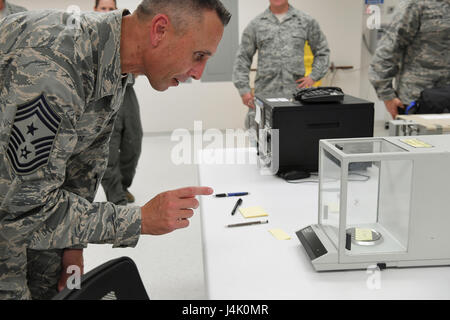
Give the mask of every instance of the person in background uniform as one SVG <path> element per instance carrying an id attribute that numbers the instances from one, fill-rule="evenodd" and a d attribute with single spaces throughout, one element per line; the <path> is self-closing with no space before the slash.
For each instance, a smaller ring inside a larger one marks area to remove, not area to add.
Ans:
<path id="1" fill-rule="evenodd" d="M 133 87 L 134 83 L 134 76 L 130 74 L 130 80 L 127 84 L 123 103 L 118 113 L 109 145 L 109 155 L 107 168 L 102 180 L 102 185 L 108 201 L 121 205 L 134 202 L 135 198 L 128 190 L 132 183 L 135 173 L 141 151 L 141 147 L 143 134 L 139 111 L 139 104 Z M 95 4 L 94 11 L 99 12 L 107 12 L 117 10 L 117 5 L 115 0 L 96 0 Z"/>
<path id="2" fill-rule="evenodd" d="M 25 11 L 27 11 L 27 9 L 23 7 L 16 5 L 14 5 L 10 3 L 5 0 L 0 0 L 0 20 L 4 17 L 8 16 L 8 15 Z"/>
<path id="3" fill-rule="evenodd" d="M 428 88 L 438 87 L 450 84 L 450 0 L 407 0 L 401 2 L 378 46 L 369 69 L 369 79 L 379 98 L 384 101 L 387 110 L 394 119 L 398 115 L 398 108 L 403 108 L 419 98 L 421 91 Z M 395 78 L 395 89 L 393 84 Z"/>
<path id="4" fill-rule="evenodd" d="M 144 74 L 154 89 L 163 91 L 190 78 L 200 79 L 209 57 L 215 53 L 231 15 L 218 0 L 143 0 L 132 15 L 126 9 L 103 14 L 89 13 L 80 14 L 51 10 L 20 13 L 4 18 L 0 28 L 0 299 L 24 299 L 48 297 L 57 293 L 58 272 L 54 272 L 51 284 L 34 296 L 28 285 L 28 269 L 34 262 L 30 260 L 29 250 L 59 250 L 59 261 L 49 261 L 38 268 L 53 270 L 65 268 L 65 252 L 79 252 L 74 256 L 82 261 L 82 250 L 67 250 L 83 247 L 90 243 L 109 243 L 116 247 L 135 247 L 141 234 L 164 234 L 189 225 L 189 219 L 199 204 L 195 196 L 213 194 L 210 187 L 187 187 L 160 193 L 141 207 L 115 205 L 111 202 L 97 203 L 93 201 L 107 164 L 108 144 L 117 112 L 121 106 L 129 74 Z"/>
<path id="5" fill-rule="evenodd" d="M 328 70 L 329 64 L 329 50 L 326 38 L 316 20 L 291 6 L 287 0 L 270 0 L 269 8 L 250 22 L 243 32 L 241 43 L 235 60 L 233 74 L 233 83 L 238 90 L 244 105 L 249 108 L 244 127 L 255 129 L 254 119 L 255 115 L 254 95 L 251 91 L 249 83 L 249 74 L 254 54 L 258 51 L 258 63 L 255 81 L 255 93 L 273 94 L 279 96 L 291 96 L 297 88 L 311 87 L 317 81 L 324 77 Z M 304 48 L 307 40 L 314 55 L 314 60 L 311 74 L 305 77 L 304 54 Z"/>

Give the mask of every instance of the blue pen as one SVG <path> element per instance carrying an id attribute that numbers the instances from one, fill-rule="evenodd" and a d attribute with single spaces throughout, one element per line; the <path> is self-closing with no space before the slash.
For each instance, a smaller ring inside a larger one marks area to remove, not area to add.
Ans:
<path id="1" fill-rule="evenodd" d="M 246 192 L 239 192 L 235 193 L 227 193 L 217 194 L 214 196 L 219 197 L 224 197 L 241 196 L 247 195 L 250 193 Z"/>
<path id="2" fill-rule="evenodd" d="M 416 106 L 416 101 L 412 101 L 406 108 L 405 110 L 405 114 L 408 115 L 412 108 L 414 110 L 413 108 Z"/>

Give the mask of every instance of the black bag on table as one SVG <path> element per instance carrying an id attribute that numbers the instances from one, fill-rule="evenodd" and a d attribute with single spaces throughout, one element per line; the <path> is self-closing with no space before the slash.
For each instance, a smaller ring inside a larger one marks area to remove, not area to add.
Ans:
<path id="1" fill-rule="evenodd" d="M 426 89 L 421 92 L 419 99 L 411 103 L 406 109 L 405 114 L 429 114 L 450 113 L 450 86 L 445 86 L 443 87 Z"/>

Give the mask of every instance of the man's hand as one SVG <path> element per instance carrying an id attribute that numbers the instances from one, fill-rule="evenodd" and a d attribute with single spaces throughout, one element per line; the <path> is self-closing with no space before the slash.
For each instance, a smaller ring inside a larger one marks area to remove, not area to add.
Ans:
<path id="1" fill-rule="evenodd" d="M 193 209 L 198 208 L 199 204 L 198 200 L 194 197 L 197 195 L 209 195 L 213 193 L 213 189 L 206 187 L 188 187 L 161 193 L 141 207 L 141 212 L 142 216 L 141 223 L 141 233 L 144 234 L 159 235 L 168 233 L 180 228 L 186 228 L 189 224 L 189 220 L 194 214 Z"/>
<path id="2" fill-rule="evenodd" d="M 83 249 L 65 249 L 63 253 L 62 262 L 62 270 L 60 279 L 58 283 L 58 291 L 63 290 L 66 286 L 67 280 L 72 275 L 67 273 L 67 268 L 72 265 L 77 265 L 80 269 L 80 275 L 82 275 L 84 270 Z"/>
<path id="3" fill-rule="evenodd" d="M 397 107 L 404 108 L 404 106 L 402 102 L 399 98 L 395 98 L 393 99 L 384 101 L 387 111 L 390 113 L 394 120 L 398 113 Z"/>
<path id="4" fill-rule="evenodd" d="M 241 96 L 243 104 L 252 109 L 256 108 L 255 107 L 254 100 L 254 95 L 251 93 L 247 93 Z"/>
<path id="5" fill-rule="evenodd" d="M 312 87 L 315 81 L 308 76 L 301 78 L 297 80 L 296 79 L 296 83 L 298 83 L 297 88 L 305 88 Z"/>

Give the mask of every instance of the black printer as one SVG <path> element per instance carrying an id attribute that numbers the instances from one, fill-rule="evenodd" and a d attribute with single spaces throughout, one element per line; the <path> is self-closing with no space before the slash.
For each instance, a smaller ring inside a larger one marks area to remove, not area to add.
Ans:
<path id="1" fill-rule="evenodd" d="M 340 102 L 316 103 L 310 104 L 298 101 L 291 97 L 279 97 L 272 95 L 262 95 L 255 95 L 257 134 L 257 144 L 259 157 L 264 166 L 268 167 L 274 174 L 282 175 L 291 171 L 304 171 L 309 173 L 318 171 L 318 147 L 320 139 L 367 137 L 373 137 L 374 113 L 374 103 L 345 94 Z"/>

